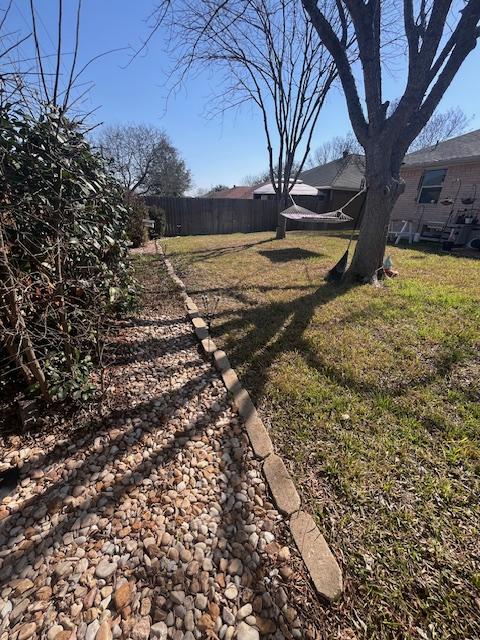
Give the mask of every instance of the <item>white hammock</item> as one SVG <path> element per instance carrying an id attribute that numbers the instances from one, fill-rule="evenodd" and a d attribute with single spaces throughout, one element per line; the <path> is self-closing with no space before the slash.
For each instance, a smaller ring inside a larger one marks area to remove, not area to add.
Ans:
<path id="1" fill-rule="evenodd" d="M 297 205 L 290 194 L 293 205 L 279 214 L 288 219 L 307 222 L 330 223 L 334 224 L 348 222 L 354 219 L 350 216 L 345 214 L 343 210 L 360 195 L 367 190 L 364 188 L 358 192 L 349 200 L 337 210 L 328 212 L 322 214 L 318 214 L 306 208 Z"/>

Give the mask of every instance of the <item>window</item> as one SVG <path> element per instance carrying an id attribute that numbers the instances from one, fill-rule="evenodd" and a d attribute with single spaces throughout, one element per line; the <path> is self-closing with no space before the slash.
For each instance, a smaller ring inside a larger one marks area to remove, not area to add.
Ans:
<path id="1" fill-rule="evenodd" d="M 447 169 L 435 169 L 433 170 L 426 170 L 423 175 L 419 186 L 418 203 L 427 204 L 434 204 L 438 203 L 443 184 L 447 173 Z"/>

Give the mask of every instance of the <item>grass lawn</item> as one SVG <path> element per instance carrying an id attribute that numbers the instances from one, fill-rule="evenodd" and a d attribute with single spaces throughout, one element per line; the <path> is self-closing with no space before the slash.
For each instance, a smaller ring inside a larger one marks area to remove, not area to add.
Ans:
<path id="1" fill-rule="evenodd" d="M 322 277 L 343 253 L 347 239 L 306 232 L 290 232 L 285 241 L 273 241 L 271 233 L 176 238 L 166 240 L 167 253 L 201 309 L 206 295 L 211 307 L 217 295 L 220 303 L 211 329 L 218 345 L 225 349 L 270 429 L 276 448 L 289 463 L 305 501 L 343 567 L 346 583 L 344 599 L 324 612 L 325 638 L 372 638 L 471 639 L 480 637 L 480 447 L 480 260 L 437 254 L 433 248 L 389 248 L 400 277 L 379 290 L 369 286 L 349 288 L 325 284 Z"/>

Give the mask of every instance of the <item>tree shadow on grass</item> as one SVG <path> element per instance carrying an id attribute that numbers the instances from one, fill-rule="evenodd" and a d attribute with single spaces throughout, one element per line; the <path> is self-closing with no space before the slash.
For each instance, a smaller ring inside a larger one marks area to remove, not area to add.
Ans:
<path id="1" fill-rule="evenodd" d="M 342 295 L 346 294 L 350 287 L 348 284 L 336 286 L 329 284 L 325 284 L 293 300 L 276 302 L 251 307 L 240 311 L 238 316 L 218 324 L 214 323 L 214 331 L 224 335 L 240 330 L 245 335 L 228 353 L 235 365 L 243 369 L 247 385 L 253 392 L 254 397 L 260 398 L 263 394 L 269 368 L 281 352 L 297 350 L 304 355 L 312 349 L 306 342 L 303 335 L 317 309 Z"/>
<path id="2" fill-rule="evenodd" d="M 281 263 L 296 260 L 303 260 L 313 258 L 318 258 L 324 255 L 323 254 L 300 248 L 290 247 L 292 248 L 287 248 L 267 250 L 263 250 L 258 252 L 261 256 L 268 258 L 273 263 Z"/>
<path id="3" fill-rule="evenodd" d="M 276 239 L 273 235 L 271 238 L 260 240 L 256 242 L 246 243 L 235 245 L 231 245 L 210 249 L 201 249 L 193 251 L 188 251 L 188 262 L 191 264 L 232 254 L 241 252 L 262 244 L 270 243 Z M 182 259 L 185 255 L 184 253 L 173 250 L 168 252 L 168 257 Z"/>
<path id="4" fill-rule="evenodd" d="M 219 314 L 220 322 L 213 322 L 213 333 L 225 336 L 240 334 L 241 338 L 228 347 L 228 354 L 233 364 L 242 370 L 244 382 L 256 400 L 263 396 L 270 367 L 283 352 L 298 352 L 309 366 L 330 379 L 339 386 L 359 394 L 386 394 L 392 397 L 403 395 L 415 389 L 432 383 L 439 377 L 446 377 L 457 362 L 451 358 L 449 342 L 440 345 L 431 364 L 431 373 L 419 374 L 415 380 L 401 378 L 393 383 L 379 376 L 378 381 L 362 380 L 346 371 L 341 362 L 337 363 L 312 346 L 311 342 L 304 335 L 317 311 L 348 292 L 351 286 L 347 284 L 336 285 L 327 283 L 292 300 L 250 306 L 233 312 L 228 310 Z M 337 322 L 354 325 L 376 319 L 379 311 L 373 301 L 362 309 L 342 315 Z M 391 301 L 390 310 L 395 306 L 400 312 L 404 303 Z M 228 291 L 229 296 L 237 298 L 234 292 Z M 323 329 L 328 332 L 328 325 Z"/>

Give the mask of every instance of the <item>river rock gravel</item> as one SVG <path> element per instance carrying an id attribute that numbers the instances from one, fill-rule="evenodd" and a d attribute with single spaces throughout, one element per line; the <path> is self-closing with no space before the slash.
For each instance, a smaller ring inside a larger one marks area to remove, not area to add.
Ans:
<path id="1" fill-rule="evenodd" d="M 202 639 L 306 638 L 304 614 L 292 594 L 296 571 L 283 520 L 270 501 L 259 462 L 255 460 L 241 423 L 214 368 L 202 354 L 181 306 L 162 314 L 156 309 L 145 309 L 129 321 L 121 321 L 109 347 L 115 355 L 107 373 L 108 411 L 91 427 L 72 437 L 54 438 L 15 456 L 22 472 L 17 489 L 0 504 L 0 640 L 39 638 L 51 640 L 168 639 L 189 640 Z"/>

